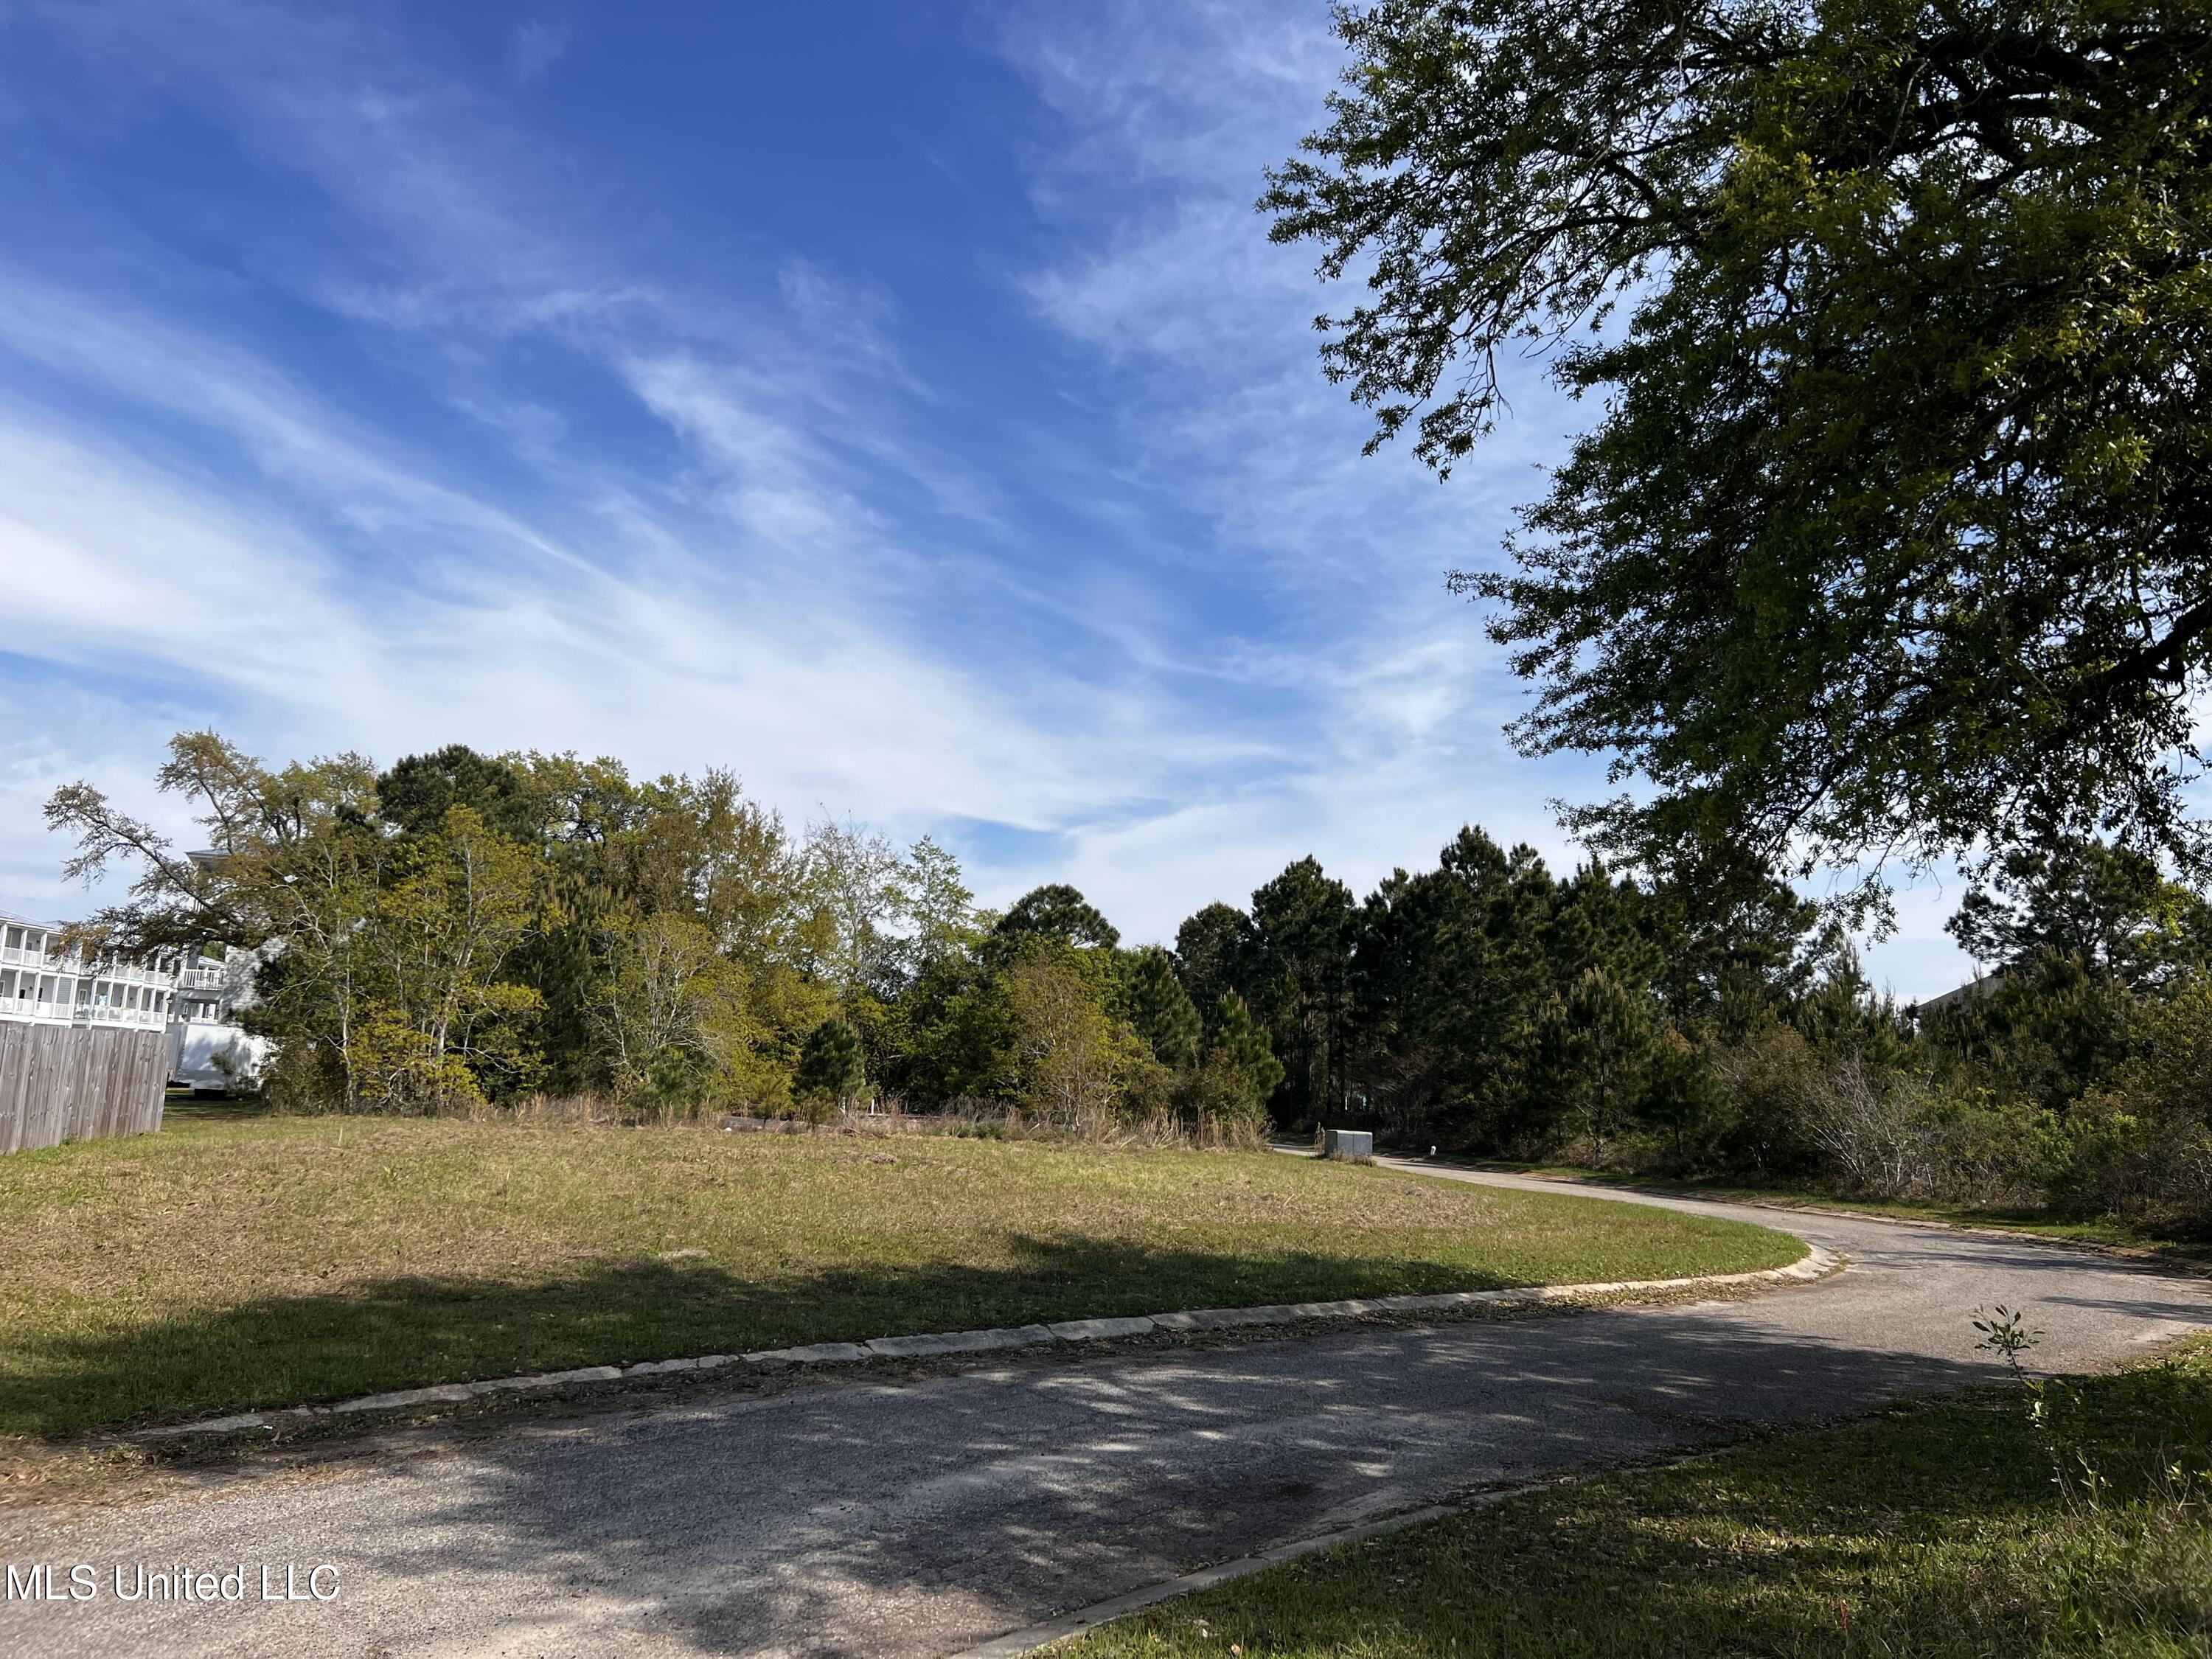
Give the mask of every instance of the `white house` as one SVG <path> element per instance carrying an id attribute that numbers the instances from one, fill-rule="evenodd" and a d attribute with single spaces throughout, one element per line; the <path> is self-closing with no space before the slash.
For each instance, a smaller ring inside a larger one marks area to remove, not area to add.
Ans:
<path id="1" fill-rule="evenodd" d="M 256 1079 L 270 1048 L 266 1039 L 249 1034 L 237 1023 L 236 1015 L 253 1001 L 253 972 L 263 959 L 262 952 L 226 949 L 222 957 L 198 957 L 178 970 L 174 1012 L 168 1024 L 171 1081 L 201 1092 L 226 1092 L 236 1081 Z"/>
<path id="2" fill-rule="evenodd" d="M 168 1024 L 175 1007 L 179 960 L 169 953 L 143 963 L 111 958 L 87 959 L 80 951 L 64 949 L 60 927 L 0 913 L 0 1018 L 50 1024 L 161 1028 Z"/>
<path id="3" fill-rule="evenodd" d="M 228 951 L 220 958 L 168 951 L 136 960 L 113 957 L 87 957 L 80 950 L 63 946 L 63 927 L 0 912 L 0 1019 L 57 1027 L 137 1029 L 166 1032 L 169 1081 L 199 1091 L 224 1092 L 237 1080 L 254 1078 L 268 1050 L 265 1040 L 251 1036 L 235 1023 L 235 1014 L 252 1001 L 252 972 L 258 959 L 254 952 Z"/>

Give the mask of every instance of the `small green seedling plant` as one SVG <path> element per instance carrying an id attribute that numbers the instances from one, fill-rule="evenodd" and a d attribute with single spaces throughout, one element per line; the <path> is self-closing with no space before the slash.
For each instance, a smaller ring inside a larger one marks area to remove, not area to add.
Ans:
<path id="1" fill-rule="evenodd" d="M 2078 1404 L 2072 1389 L 2064 1380 L 2036 1378 L 2028 1373 L 2024 1358 L 2039 1342 L 2045 1333 L 2028 1326 L 2024 1312 L 1998 1305 L 1990 1310 L 1977 1309 L 1973 1326 L 1982 1335 L 1976 1349 L 1996 1353 L 2027 1398 L 2029 1425 L 2051 1465 L 2053 1482 L 2070 1510 L 2096 1510 L 2110 1482 L 2064 1428 Z"/>

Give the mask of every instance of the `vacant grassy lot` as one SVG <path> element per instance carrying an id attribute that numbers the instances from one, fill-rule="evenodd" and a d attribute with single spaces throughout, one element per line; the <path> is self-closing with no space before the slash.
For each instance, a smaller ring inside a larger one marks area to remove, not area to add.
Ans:
<path id="1" fill-rule="evenodd" d="M 225 1119 L 179 1115 L 160 1136 L 94 1142 L 0 1159 L 0 1433 L 42 1435 L 526 1370 L 1108 1314 L 1526 1284 L 1683 1276 L 1785 1265 L 1803 1253 L 1796 1241 L 1761 1229 L 1566 1196 L 1523 1194 L 1259 1153 L 1126 1151 L 913 1136 L 888 1140 L 432 1120 Z"/>
<path id="2" fill-rule="evenodd" d="M 2212 1345 L 2201 1342 L 2170 1361 L 2079 1383 L 2054 1402 L 2052 1440 L 2039 1439 L 2014 1387 L 1899 1407 L 1836 1429 L 1787 1434 L 1673 1469 L 1617 1474 L 1526 1497 L 1278 1568 L 1127 1620 L 1057 1652 L 1073 1659 L 1243 1655 L 1248 1659 L 1397 1659 L 1439 1655 L 1590 1659 L 1667 1656 L 1889 1656 L 2002 1659 L 2031 1655 L 2203 1656 L 2212 1644 Z M 2078 1459 L 2112 1483 L 2093 1503 Z M 2055 1484 L 2053 1453 L 2073 1478 L 2069 1492 Z"/>

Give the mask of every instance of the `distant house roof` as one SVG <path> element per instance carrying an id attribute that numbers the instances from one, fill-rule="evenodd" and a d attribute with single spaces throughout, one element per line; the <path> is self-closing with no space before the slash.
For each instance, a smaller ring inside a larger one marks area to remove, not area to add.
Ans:
<path id="1" fill-rule="evenodd" d="M 1978 977 L 1968 983 L 1920 1002 L 1910 1012 L 1917 1018 L 1966 1003 L 1993 993 L 2002 983 L 2005 976 L 2003 969 L 1997 969 Z"/>

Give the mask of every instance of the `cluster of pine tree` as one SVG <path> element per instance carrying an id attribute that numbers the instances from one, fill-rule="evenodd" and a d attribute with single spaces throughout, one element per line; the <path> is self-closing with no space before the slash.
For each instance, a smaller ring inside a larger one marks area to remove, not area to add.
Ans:
<path id="1" fill-rule="evenodd" d="M 1471 1152 L 1540 1156 L 1580 1141 L 1599 1158 L 1624 1135 L 1713 1141 L 1719 1108 L 1701 1088 L 1701 1042 L 1801 1017 L 1813 1004 L 1838 1001 L 1876 1018 L 1847 951 L 1815 927 L 1815 912 L 1778 882 L 1757 878 L 1692 888 L 1620 878 L 1595 862 L 1559 878 L 1527 846 L 1505 850 L 1479 829 L 1466 828 L 1443 849 L 1434 870 L 1395 872 L 1362 902 L 1309 857 L 1255 891 L 1249 909 L 1211 904 L 1182 925 L 1175 954 L 1186 981 L 1200 1000 L 1232 991 L 1260 1018 L 1285 1070 L 1272 1109 L 1285 1127 L 1354 1120 L 1401 1142 Z"/>

